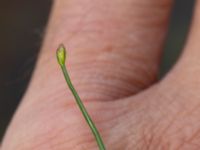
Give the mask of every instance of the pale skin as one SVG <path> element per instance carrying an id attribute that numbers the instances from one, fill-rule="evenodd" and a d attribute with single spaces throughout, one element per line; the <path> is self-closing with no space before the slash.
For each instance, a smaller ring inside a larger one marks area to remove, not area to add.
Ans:
<path id="1" fill-rule="evenodd" d="M 182 54 L 175 66 L 163 79 L 158 81 L 157 78 L 164 40 L 166 36 L 170 11 L 173 4 L 173 0 L 108 0 L 54 0 L 52 11 L 40 55 L 32 79 L 20 105 L 14 116 L 1 145 L 1 150 L 99 150 L 93 136 L 77 106 L 72 95 L 68 89 L 56 60 L 55 51 L 60 43 L 64 43 L 68 50 L 68 56 L 67 65 L 72 81 L 101 134 L 107 149 L 110 150 L 200 150 L 200 114 L 200 0 L 196 1 L 193 20 L 189 34 Z"/>

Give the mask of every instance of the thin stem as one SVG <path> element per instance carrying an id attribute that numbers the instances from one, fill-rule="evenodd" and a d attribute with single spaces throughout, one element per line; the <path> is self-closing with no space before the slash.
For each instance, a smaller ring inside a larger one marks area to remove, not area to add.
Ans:
<path id="1" fill-rule="evenodd" d="M 106 150 L 105 146 L 104 145 L 101 137 L 94 123 L 88 113 L 77 92 L 74 87 L 71 81 L 70 77 L 66 68 L 65 61 L 66 57 L 66 53 L 64 45 L 61 44 L 58 49 L 57 52 L 57 59 L 60 66 L 64 75 L 66 81 L 68 86 L 70 89 L 83 115 L 91 130 L 96 140 L 99 147 L 99 150 Z"/>
<path id="2" fill-rule="evenodd" d="M 61 66 L 64 76 L 69 88 L 70 88 L 71 91 L 83 115 L 91 130 L 93 134 L 94 135 L 100 150 L 105 150 L 105 146 L 104 145 L 101 137 L 94 123 L 88 113 L 86 109 L 79 96 L 72 83 L 67 70 L 65 65 Z"/>

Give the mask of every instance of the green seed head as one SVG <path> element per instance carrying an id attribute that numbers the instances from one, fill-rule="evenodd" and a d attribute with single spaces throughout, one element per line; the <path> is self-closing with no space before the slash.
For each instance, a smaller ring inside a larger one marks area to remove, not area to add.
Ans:
<path id="1" fill-rule="evenodd" d="M 61 44 L 58 48 L 56 54 L 57 54 L 57 58 L 58 62 L 61 66 L 65 65 L 66 53 L 66 52 L 65 48 L 63 44 Z"/>

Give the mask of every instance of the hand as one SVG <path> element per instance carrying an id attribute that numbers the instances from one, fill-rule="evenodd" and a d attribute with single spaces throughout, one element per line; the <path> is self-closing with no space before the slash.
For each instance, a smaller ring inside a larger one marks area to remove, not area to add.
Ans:
<path id="1" fill-rule="evenodd" d="M 183 54 L 173 69 L 161 81 L 156 82 L 162 48 L 166 34 L 170 11 L 172 4 L 172 0 L 92 0 L 55 0 L 41 53 L 34 73 L 31 82 L 22 102 L 13 119 L 6 134 L 2 144 L 1 150 L 97 150 L 98 148 L 89 128 L 78 108 L 72 95 L 67 87 L 60 69 L 56 61 L 55 51 L 60 43 L 64 43 L 68 49 L 68 55 L 67 66 L 73 82 L 87 109 L 97 126 L 103 138 L 105 144 L 108 150 L 196 150 L 200 149 L 200 67 L 200 1 L 197 1 L 193 23 Z"/>

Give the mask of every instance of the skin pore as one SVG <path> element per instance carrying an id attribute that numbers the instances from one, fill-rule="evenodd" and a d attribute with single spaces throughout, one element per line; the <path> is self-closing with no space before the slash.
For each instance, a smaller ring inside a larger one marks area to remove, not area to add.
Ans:
<path id="1" fill-rule="evenodd" d="M 167 31 L 170 12 L 173 4 L 173 0 L 99 0 L 54 0 L 54 2 L 39 59 L 30 84 L 24 96 L 21 104 L 16 112 L 3 140 L 1 150 L 94 150 L 98 150 L 96 143 L 84 119 L 80 113 L 69 90 L 68 90 L 55 58 L 55 51 L 60 43 L 64 43 L 69 51 L 68 62 L 67 66 L 69 70 L 73 83 L 100 132 L 108 150 L 196 150 L 200 149 L 200 123 L 199 119 L 200 113 L 200 46 L 199 42 L 200 36 L 200 1 L 196 1 L 193 21 L 188 39 L 182 55 L 173 69 L 161 80 L 157 82 L 157 77 L 164 41 Z"/>

